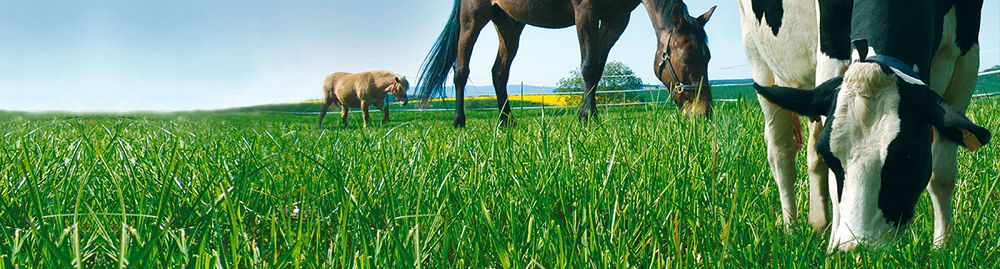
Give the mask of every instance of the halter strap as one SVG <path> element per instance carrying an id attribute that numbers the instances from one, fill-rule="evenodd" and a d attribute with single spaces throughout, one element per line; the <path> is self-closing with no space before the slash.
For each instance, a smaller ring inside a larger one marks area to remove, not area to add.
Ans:
<path id="1" fill-rule="evenodd" d="M 672 83 L 671 87 L 675 89 L 675 93 L 680 93 L 688 91 L 695 91 L 697 87 L 695 85 L 685 84 L 681 83 L 671 62 L 670 51 L 671 53 L 670 46 L 672 40 L 673 32 L 668 33 L 668 37 L 662 57 L 658 69 L 661 74 L 665 66 L 672 78 Z"/>
<path id="2" fill-rule="evenodd" d="M 910 84 L 922 85 L 926 85 L 923 81 L 919 79 L 919 75 L 910 67 L 906 65 L 903 61 L 893 57 L 885 55 L 876 55 L 860 61 L 863 62 L 878 63 L 888 67 L 898 76 Z"/>

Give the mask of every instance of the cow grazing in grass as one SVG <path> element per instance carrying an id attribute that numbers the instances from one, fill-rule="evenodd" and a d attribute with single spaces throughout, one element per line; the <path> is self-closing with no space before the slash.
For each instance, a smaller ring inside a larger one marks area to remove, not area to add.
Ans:
<path id="1" fill-rule="evenodd" d="M 397 74 L 385 71 L 369 71 L 355 74 L 340 72 L 331 74 L 324 79 L 324 102 L 319 119 L 320 126 L 330 106 L 336 103 L 340 105 L 343 126 L 347 126 L 347 119 L 350 107 L 361 107 L 363 119 L 365 128 L 370 123 L 368 109 L 372 105 L 376 106 L 383 114 L 383 124 L 389 121 L 389 112 L 383 101 L 386 94 L 391 93 L 406 106 L 407 100 L 406 92 L 410 86 L 406 78 Z"/>
<path id="2" fill-rule="evenodd" d="M 755 83 L 792 87 L 757 87 L 768 123 L 769 160 L 780 188 L 786 223 L 794 219 L 794 206 L 784 206 L 788 202 L 794 202 L 790 186 L 794 180 L 794 146 L 789 131 L 794 127 L 775 128 L 775 124 L 794 124 L 795 113 L 825 119 L 811 123 L 810 164 L 816 167 L 828 166 L 836 178 L 835 184 L 829 184 L 833 204 L 830 249 L 848 250 L 865 243 L 877 244 L 892 237 L 894 230 L 912 221 L 917 199 L 925 187 L 930 192 L 935 214 L 935 245 L 940 246 L 946 242 L 951 216 L 950 202 L 957 173 L 957 144 L 973 150 L 990 141 L 990 131 L 971 123 L 963 114 L 970 101 L 979 61 L 978 36 L 982 1 L 889 0 L 821 1 L 816 3 L 816 39 L 801 38 L 802 43 L 789 43 L 785 48 L 807 43 L 815 44 L 816 81 L 826 81 L 811 91 L 795 89 L 809 87 L 760 78 L 789 76 L 773 68 L 754 68 Z M 783 20 L 777 30 L 771 23 L 784 10 L 782 1 L 752 1 L 764 16 L 756 26 L 744 16 L 744 39 L 763 39 L 761 28 L 769 28 L 780 39 L 783 26 L 809 22 Z M 789 66 L 781 57 L 752 47 L 751 41 L 747 41 L 748 51 L 758 51 L 749 58 L 758 65 Z M 825 80 L 819 79 L 833 73 L 845 62 L 851 50 L 847 39 L 857 40 L 854 61 L 843 76 Z M 841 20 L 850 9 L 848 24 Z M 821 172 L 811 166 L 810 173 Z M 813 201 L 813 208 L 822 207 Z"/>

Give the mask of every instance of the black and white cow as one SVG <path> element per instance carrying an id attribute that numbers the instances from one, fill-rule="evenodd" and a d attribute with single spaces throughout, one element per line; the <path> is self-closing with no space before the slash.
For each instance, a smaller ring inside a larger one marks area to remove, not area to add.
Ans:
<path id="1" fill-rule="evenodd" d="M 836 178 L 829 190 L 833 195 L 833 224 L 831 228 L 830 248 L 847 250 L 864 243 L 877 243 L 891 236 L 894 229 L 908 223 L 912 218 L 917 198 L 925 187 L 930 192 L 935 214 L 935 243 L 938 247 L 945 242 L 951 218 L 950 202 L 957 173 L 956 149 L 959 144 L 973 150 L 989 141 L 989 131 L 972 123 L 963 114 L 969 103 L 975 83 L 979 57 L 978 36 L 982 1 L 910 0 L 860 0 L 854 1 L 820 0 L 816 2 L 817 16 L 817 81 L 822 81 L 820 72 L 843 63 L 851 48 L 846 39 L 857 39 L 853 63 L 843 76 L 828 80 L 811 91 L 793 89 L 806 87 L 755 80 L 758 83 L 793 87 L 757 87 L 762 106 L 777 105 L 803 115 L 825 118 L 818 133 L 814 127 L 809 150 L 821 156 L 822 163 L 829 166 Z M 849 27 L 835 18 L 845 16 L 829 12 L 850 10 Z M 767 106 L 764 113 L 788 113 Z M 780 161 L 790 162 L 794 156 L 779 156 Z M 769 157 L 774 157 L 771 151 L 774 138 L 769 137 Z M 931 125 L 939 135 L 932 142 Z M 772 4 L 788 4 L 780 1 L 760 1 Z M 781 60 L 761 57 L 767 63 Z"/>

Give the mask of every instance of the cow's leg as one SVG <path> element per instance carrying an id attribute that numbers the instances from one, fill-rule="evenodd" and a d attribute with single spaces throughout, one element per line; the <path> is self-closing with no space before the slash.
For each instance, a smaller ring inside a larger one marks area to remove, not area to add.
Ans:
<path id="1" fill-rule="evenodd" d="M 389 122 L 389 111 L 387 107 L 385 106 L 384 102 L 377 102 L 373 104 L 375 105 L 375 107 L 381 111 L 383 115 L 382 119 L 382 123 L 383 125 Z"/>
<path id="2" fill-rule="evenodd" d="M 816 47 L 816 65 L 815 84 L 820 84 L 828 80 L 842 75 L 846 70 L 850 62 L 850 25 L 852 1 L 826 1 L 821 5 L 818 1 L 814 1 L 816 8 L 816 18 L 819 29 L 817 33 L 817 44 L 823 44 Z M 809 223 L 814 230 L 820 231 L 829 223 L 827 206 L 829 203 L 834 225 L 830 228 L 835 230 L 838 219 L 838 197 L 836 181 L 829 181 L 832 175 L 827 165 L 816 150 L 819 135 L 825 123 L 825 118 L 821 117 L 816 122 L 814 118 L 809 124 L 810 130 L 807 149 L 807 159 L 810 187 L 810 200 Z M 833 198 L 831 203 L 831 193 Z"/>
<path id="3" fill-rule="evenodd" d="M 488 2 L 480 1 L 476 1 L 475 4 L 463 5 L 459 20 L 460 26 L 457 59 L 455 65 L 455 72 L 454 79 L 456 95 L 455 108 L 455 117 L 453 123 L 454 127 L 465 127 L 466 123 L 466 117 L 464 107 L 464 94 L 470 72 L 469 65 L 474 46 L 482 29 L 490 20 L 492 13 L 492 8 Z"/>
<path id="4" fill-rule="evenodd" d="M 838 209 L 839 199 L 835 181 L 830 181 L 832 174 L 828 166 L 816 150 L 816 144 L 818 143 L 819 135 L 825 123 L 825 116 L 811 121 L 809 125 L 810 131 L 807 148 L 807 159 L 810 187 L 810 202 L 809 221 L 812 228 L 817 231 L 823 230 L 832 218 L 831 230 L 835 229 L 838 218 Z M 850 60 L 846 59 L 838 59 L 822 51 L 817 51 L 817 63 L 816 84 L 820 84 L 830 79 L 841 75 L 845 72 Z M 830 205 L 829 212 L 827 210 L 827 205 Z"/>
<path id="5" fill-rule="evenodd" d="M 792 223 L 796 220 L 797 212 L 795 201 L 795 182 L 796 178 L 795 157 L 801 145 L 801 130 L 800 122 L 797 114 L 784 109 L 760 96 L 757 96 L 763 112 L 765 121 L 764 131 L 767 147 L 768 162 L 778 189 L 782 208 L 783 222 L 786 229 L 790 229 Z"/>
<path id="6" fill-rule="evenodd" d="M 348 121 L 349 107 L 346 105 L 342 103 L 341 106 L 341 114 L 342 124 L 344 127 L 348 126 Z"/>
<path id="7" fill-rule="evenodd" d="M 501 10 L 497 9 L 492 20 L 497 31 L 500 42 L 500 46 L 496 60 L 492 70 L 493 80 L 493 84 L 497 98 L 498 105 L 500 112 L 500 125 L 508 125 L 511 110 L 511 106 L 509 102 L 507 88 L 512 61 L 516 55 L 519 45 L 519 40 L 525 24 L 514 20 Z"/>
<path id="8" fill-rule="evenodd" d="M 821 119 L 816 119 L 809 122 L 810 132 L 807 149 L 807 158 L 810 188 L 810 201 L 809 222 L 811 227 L 817 231 L 822 231 L 829 223 L 827 206 L 830 204 L 830 195 L 828 185 L 828 181 L 829 169 L 823 160 L 820 154 L 815 149 L 818 142 L 820 133 L 823 127 L 824 123 Z"/>
<path id="9" fill-rule="evenodd" d="M 796 219 L 797 213 L 795 201 L 794 185 L 796 176 L 795 163 L 795 157 L 801 142 L 801 134 L 795 131 L 801 129 L 799 120 L 796 114 L 782 108 L 763 97 L 758 95 L 758 99 L 764 116 L 764 134 L 767 147 L 768 163 L 773 177 L 777 185 L 782 209 L 782 221 L 786 231 L 790 231 L 792 222 Z M 762 85 L 777 85 L 772 70 L 767 66 L 752 37 L 747 37 L 748 33 L 744 30 L 745 50 L 755 83 Z M 787 85 L 777 84 L 783 86 L 790 86 L 794 87 L 800 85 Z"/>
<path id="10" fill-rule="evenodd" d="M 931 62 L 931 88 L 943 97 L 945 102 L 962 111 L 966 109 L 974 87 L 978 65 L 978 46 L 974 51 L 970 51 L 966 56 L 960 57 L 961 50 L 954 44 L 956 34 L 954 30 L 956 23 L 955 10 L 951 10 L 945 15 L 943 23 L 941 42 Z M 957 175 L 957 145 L 953 142 L 940 136 L 935 129 L 935 138 L 932 144 L 932 173 L 927 189 L 933 205 L 935 227 L 934 232 L 934 243 L 936 247 L 944 245 L 947 241 L 947 236 L 952 217 L 951 201 Z M 975 63 L 973 67 L 964 66 Z M 967 59 L 971 55 L 975 59 Z M 968 75 L 962 74 L 971 71 Z"/>
<path id="11" fill-rule="evenodd" d="M 934 247 L 941 247 L 947 243 L 952 216 L 951 202 L 958 172 L 957 163 L 957 145 L 936 132 L 932 148 L 933 165 L 931 178 L 927 189 L 930 195 L 933 206 L 935 227 L 934 232 Z M 959 57 L 954 67 L 954 72 L 949 85 L 943 96 L 944 101 L 963 112 L 968 108 L 977 78 L 977 71 L 979 64 L 979 45 L 975 45 L 966 55 Z"/>

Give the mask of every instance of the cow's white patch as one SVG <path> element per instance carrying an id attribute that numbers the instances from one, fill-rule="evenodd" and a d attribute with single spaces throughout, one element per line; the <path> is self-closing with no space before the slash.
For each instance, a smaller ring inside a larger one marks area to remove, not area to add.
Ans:
<path id="1" fill-rule="evenodd" d="M 881 186 L 881 172 L 888 153 L 888 146 L 898 135 L 900 128 L 900 121 L 898 110 L 900 98 L 894 74 L 885 74 L 877 63 L 856 63 L 849 68 L 844 77 L 844 82 L 838 95 L 832 127 L 830 144 L 833 155 L 841 160 L 845 173 L 845 180 L 841 197 L 836 205 L 838 212 L 831 235 L 831 248 L 850 249 L 859 244 L 868 243 L 876 243 L 892 228 L 878 206 L 878 197 Z"/>
<path id="2" fill-rule="evenodd" d="M 761 85 L 774 85 L 799 88 L 812 88 L 816 83 L 816 53 L 818 49 L 818 30 L 816 12 L 816 4 L 808 1 L 783 1 L 783 21 L 776 37 L 765 19 L 758 21 L 752 9 L 752 0 L 739 0 L 738 4 L 739 8 L 742 34 L 749 65 L 755 82 Z M 797 214 L 794 187 L 796 177 L 795 156 L 800 148 L 802 140 L 799 120 L 795 114 L 761 98 L 759 98 L 764 113 L 766 138 L 769 166 L 778 188 L 782 207 L 782 223 L 789 229 Z"/>
<path id="3" fill-rule="evenodd" d="M 817 12 L 815 3 L 807 1 L 783 1 L 784 12 L 780 31 L 776 37 L 771 31 L 771 27 L 765 18 L 758 22 L 753 11 L 751 0 L 739 0 L 742 36 L 747 50 L 754 50 L 748 56 L 753 73 L 765 73 L 773 77 L 772 81 L 778 82 L 777 86 L 787 86 L 803 88 L 812 88 L 816 83 L 816 53 L 818 46 L 818 39 Z M 770 85 L 761 83 L 761 81 L 756 81 L 762 85 Z M 758 57 L 752 57 L 755 53 Z"/>
<path id="4" fill-rule="evenodd" d="M 949 87 L 956 68 L 956 62 L 960 55 L 961 51 L 956 42 L 956 31 L 957 23 L 956 12 L 953 7 L 942 19 L 941 38 L 931 62 L 930 79 L 930 87 L 940 95 L 944 96 L 946 91 Z"/>

